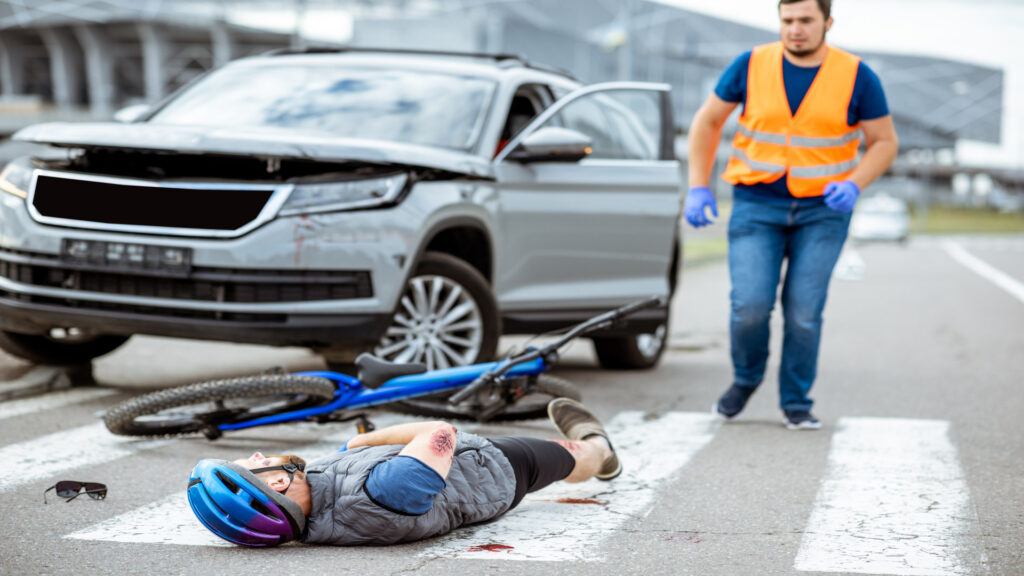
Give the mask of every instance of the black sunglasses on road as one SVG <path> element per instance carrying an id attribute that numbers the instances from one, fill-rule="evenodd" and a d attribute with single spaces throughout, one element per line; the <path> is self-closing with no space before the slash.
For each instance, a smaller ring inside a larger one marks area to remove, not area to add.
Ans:
<path id="1" fill-rule="evenodd" d="M 46 493 L 52 490 L 56 490 L 57 495 L 69 502 L 84 492 L 91 498 L 95 500 L 104 500 L 107 493 L 107 489 L 106 485 L 99 483 L 72 481 L 61 481 L 44 490 L 44 504 L 48 503 L 46 500 Z"/>

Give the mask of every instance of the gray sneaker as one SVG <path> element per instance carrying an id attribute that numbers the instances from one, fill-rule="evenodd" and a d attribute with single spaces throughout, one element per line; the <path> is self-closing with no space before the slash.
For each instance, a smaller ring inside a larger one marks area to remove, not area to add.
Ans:
<path id="1" fill-rule="evenodd" d="M 610 480 L 621 474 L 622 467 L 608 436 L 603 426 L 594 414 L 577 401 L 566 398 L 557 398 L 548 403 L 548 410 L 549 418 L 558 430 L 569 440 L 581 441 L 591 436 L 597 435 L 605 439 L 611 449 L 611 454 L 603 463 L 596 476 L 600 480 Z"/>

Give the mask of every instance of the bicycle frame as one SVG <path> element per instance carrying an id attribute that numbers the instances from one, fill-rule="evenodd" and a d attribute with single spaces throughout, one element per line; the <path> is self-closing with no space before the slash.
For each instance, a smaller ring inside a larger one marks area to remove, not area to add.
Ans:
<path id="1" fill-rule="evenodd" d="M 499 361 L 444 369 L 394 378 L 375 389 L 365 388 L 356 377 L 329 371 L 313 371 L 297 373 L 297 375 L 318 377 L 332 380 L 337 388 L 331 402 L 318 406 L 232 424 L 222 424 L 217 427 L 223 431 L 238 430 L 272 424 L 297 421 L 329 414 L 341 410 L 360 409 L 389 403 L 394 401 L 453 390 L 464 387 L 484 374 L 502 367 L 507 362 Z M 549 368 L 542 358 L 537 358 L 515 365 L 505 374 L 510 377 L 528 376 L 541 374 Z"/>

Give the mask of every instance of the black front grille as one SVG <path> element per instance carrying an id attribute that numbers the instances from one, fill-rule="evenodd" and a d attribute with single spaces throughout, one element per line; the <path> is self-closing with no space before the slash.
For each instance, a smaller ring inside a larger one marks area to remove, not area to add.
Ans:
<path id="1" fill-rule="evenodd" d="M 42 287 L 120 295 L 214 302 L 247 303 L 301 302 L 346 299 L 373 297 L 370 271 L 302 271 L 240 270 L 194 267 L 188 277 L 167 277 L 152 273 L 124 273 L 69 266 L 55 259 L 3 251 L 0 254 L 0 276 L 25 284 Z"/>
<path id="2" fill-rule="evenodd" d="M 225 189 L 213 187 L 202 189 L 168 186 L 148 186 L 60 177 L 39 174 L 34 188 L 33 205 L 42 216 L 47 217 L 106 224 L 230 231 L 238 229 L 255 220 L 274 191 L 266 189 Z"/>

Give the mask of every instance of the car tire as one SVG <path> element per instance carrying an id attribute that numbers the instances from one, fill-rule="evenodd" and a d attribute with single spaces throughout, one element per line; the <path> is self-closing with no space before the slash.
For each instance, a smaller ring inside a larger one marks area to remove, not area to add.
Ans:
<path id="1" fill-rule="evenodd" d="M 129 337 L 112 335 L 99 335 L 84 337 L 69 336 L 65 338 L 59 338 L 49 335 L 33 335 L 4 331 L 0 331 L 0 348 L 13 355 L 37 364 L 63 366 L 83 364 L 113 351 L 125 343 Z"/>
<path id="2" fill-rule="evenodd" d="M 374 349 L 374 355 L 393 362 L 422 362 L 430 369 L 472 364 L 491 360 L 495 353 L 501 329 L 497 303 L 485 278 L 473 267 L 461 259 L 440 252 L 426 252 L 403 289 L 390 326 Z"/>
<path id="3" fill-rule="evenodd" d="M 594 347 L 600 366 L 606 369 L 627 370 L 648 369 L 657 365 L 667 346 L 669 330 L 667 321 L 658 326 L 654 333 L 642 334 L 620 337 L 605 337 L 593 338 Z"/>

